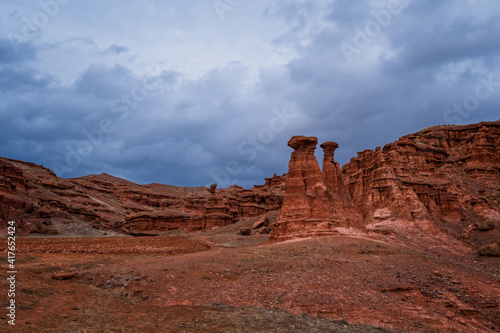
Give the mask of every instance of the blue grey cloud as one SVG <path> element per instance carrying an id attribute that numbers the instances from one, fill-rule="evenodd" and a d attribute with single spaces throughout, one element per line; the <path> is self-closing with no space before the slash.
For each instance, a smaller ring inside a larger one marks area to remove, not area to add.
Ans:
<path id="1" fill-rule="evenodd" d="M 23 62 L 31 60 L 35 60 L 36 56 L 36 48 L 32 44 L 28 43 L 24 43 L 16 44 L 17 50 L 20 52 L 17 52 L 12 43 L 9 39 L 4 37 L 5 38 L 0 38 L 0 64 L 4 65 L 9 64 L 9 65 Z"/>
<path id="2" fill-rule="evenodd" d="M 113 44 L 114 45 L 112 45 L 106 49 L 106 52 L 117 54 L 120 54 L 128 51 L 129 50 L 128 47 L 124 46 L 121 46 Z"/>
<path id="3" fill-rule="evenodd" d="M 221 17 L 209 1 L 196 3 L 141 1 L 120 7 L 117 1 L 103 2 L 91 0 L 84 2 L 71 2 L 63 6 L 28 38 L 12 40 L 13 32 L 18 36 L 43 7 L 19 1 L 8 2 L 0 26 L 0 156 L 25 160 L 45 165 L 64 178 L 104 172 L 141 183 L 155 182 L 187 186 L 198 186 L 218 182 L 219 186 L 259 184 L 273 174 L 286 172 L 290 150 L 285 144 L 293 134 L 317 135 L 320 141 L 334 140 L 341 143 L 335 158 L 343 165 L 359 151 L 384 145 L 405 134 L 442 123 L 467 123 L 498 119 L 500 100 L 500 47 L 496 39 L 500 31 L 500 10 L 494 0 L 482 0 L 480 6 L 473 2 L 388 0 L 382 1 L 313 0 L 268 2 L 261 0 L 234 5 Z"/>

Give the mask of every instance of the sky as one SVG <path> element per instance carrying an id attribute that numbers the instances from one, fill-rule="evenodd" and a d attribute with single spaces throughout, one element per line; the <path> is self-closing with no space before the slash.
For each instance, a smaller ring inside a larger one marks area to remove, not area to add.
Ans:
<path id="1" fill-rule="evenodd" d="M 274 1 L 254 0 L 106 0 L 11 0 L 0 3 L 0 156 L 42 164 L 64 178 L 106 173 L 142 184 L 159 183 L 182 186 L 208 186 L 213 183 L 226 187 L 237 184 L 246 188 L 265 183 L 263 178 L 287 172 L 291 149 L 286 144 L 293 135 L 317 136 L 319 142 L 336 141 L 340 145 L 334 156 L 342 166 L 360 151 L 373 149 L 430 126 L 494 121 L 500 118 L 500 7 L 498 0 L 278 0 Z M 322 153 L 319 146 L 316 153 L 321 164 Z"/>

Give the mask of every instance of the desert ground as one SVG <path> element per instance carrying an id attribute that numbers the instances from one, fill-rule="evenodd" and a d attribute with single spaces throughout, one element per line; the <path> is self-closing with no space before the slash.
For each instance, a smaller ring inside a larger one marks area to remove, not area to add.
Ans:
<path id="1" fill-rule="evenodd" d="M 471 253 L 452 253 L 438 246 L 431 248 L 410 247 L 388 236 L 380 235 L 356 234 L 293 240 L 272 244 L 268 243 L 268 235 L 241 236 L 237 232 L 246 225 L 236 224 L 205 232 L 174 231 L 155 237 L 127 237 L 104 234 L 82 237 L 66 233 L 55 237 L 41 236 L 17 239 L 16 325 L 13 331 L 26 332 L 497 332 L 500 327 L 498 305 L 500 298 L 500 264 L 498 258 L 480 257 Z M 8 319 L 4 310 L 0 315 L 2 322 L 6 323 Z M 6 244 L 1 244 L 2 257 L 6 257 Z M 7 280 L 2 278 L 2 290 L 8 289 Z M 2 308 L 6 308 L 7 300 L 2 297 Z M 4 260 L 0 269 L 8 271 Z"/>

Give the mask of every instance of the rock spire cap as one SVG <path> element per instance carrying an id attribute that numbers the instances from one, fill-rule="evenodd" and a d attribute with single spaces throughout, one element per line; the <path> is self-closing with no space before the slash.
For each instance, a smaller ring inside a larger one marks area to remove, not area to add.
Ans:
<path id="1" fill-rule="evenodd" d="M 310 137 L 299 135 L 295 136 L 294 136 L 288 141 L 288 146 L 296 150 L 307 148 L 315 148 L 319 140 L 315 137 Z"/>
<path id="2" fill-rule="evenodd" d="M 338 143 L 331 141 L 327 142 L 325 142 L 320 145 L 320 146 L 324 151 L 325 156 L 329 155 L 333 155 L 335 150 L 339 147 Z"/>

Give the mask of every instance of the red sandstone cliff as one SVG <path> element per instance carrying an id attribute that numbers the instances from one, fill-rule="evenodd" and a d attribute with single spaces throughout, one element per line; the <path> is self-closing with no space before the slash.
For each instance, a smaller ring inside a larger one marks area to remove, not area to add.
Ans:
<path id="1" fill-rule="evenodd" d="M 294 149 L 291 155 L 282 210 L 270 238 L 271 242 L 295 238 L 326 235 L 339 231 L 338 227 L 353 227 L 362 232 L 375 232 L 394 237 L 404 242 L 419 246 L 443 243 L 459 245 L 456 240 L 467 243 L 483 254 L 499 255 L 500 230 L 500 121 L 461 126 L 436 126 L 401 138 L 397 141 L 386 145 L 383 149 L 367 150 L 360 153 L 341 169 L 334 159 L 334 151 L 339 147 L 334 141 L 321 144 L 324 151 L 323 167 L 321 171 L 314 155 L 317 139 L 313 137 L 295 136 L 287 144 Z"/>
<path id="2" fill-rule="evenodd" d="M 31 233 L 56 234 L 61 230 L 74 224 L 83 224 L 97 229 L 118 231 L 136 235 L 147 234 L 155 234 L 174 229 L 204 230 L 232 223 L 241 218 L 253 217 L 281 207 L 283 187 L 282 177 L 276 176 L 266 180 L 266 184 L 252 189 L 245 189 L 236 186 L 215 191 L 219 201 L 213 200 L 208 188 L 203 187 L 187 188 L 158 184 L 140 185 L 105 174 L 87 176 L 74 179 L 63 179 L 58 177 L 50 170 L 32 163 L 4 158 L 0 158 L 0 222 L 4 227 L 7 220 L 16 220 L 21 233 Z M 219 202 L 223 202 L 223 209 L 229 216 L 218 215 Z M 199 226 L 195 217 L 201 217 L 208 222 Z"/>
<path id="3" fill-rule="evenodd" d="M 343 167 L 344 179 L 358 211 L 362 214 L 363 222 L 369 230 L 387 232 L 403 227 L 410 227 L 418 229 L 427 234 L 448 233 L 477 247 L 484 246 L 500 238 L 500 121 L 460 126 L 436 126 L 402 137 L 398 141 L 388 144 L 382 149 L 378 148 L 374 151 L 368 150 L 361 152 Z"/>

